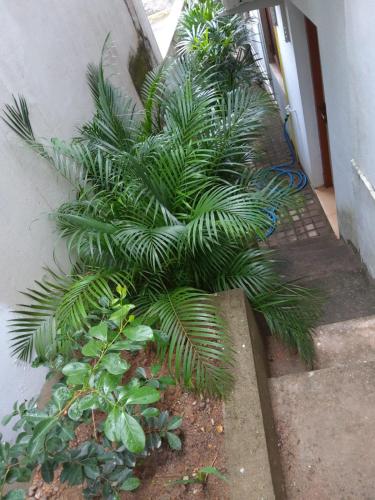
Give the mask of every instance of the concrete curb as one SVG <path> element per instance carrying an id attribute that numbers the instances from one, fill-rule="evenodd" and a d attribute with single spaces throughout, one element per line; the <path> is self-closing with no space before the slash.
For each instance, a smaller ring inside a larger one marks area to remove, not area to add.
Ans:
<path id="1" fill-rule="evenodd" d="M 235 383 L 232 393 L 224 405 L 225 445 L 227 460 L 228 475 L 231 491 L 231 500 L 280 500 L 286 498 L 284 484 L 275 431 L 269 391 L 263 344 L 255 318 L 244 292 L 240 289 L 217 294 L 216 300 L 222 316 L 228 327 L 235 351 L 235 361 L 233 370 L 235 378 Z"/>

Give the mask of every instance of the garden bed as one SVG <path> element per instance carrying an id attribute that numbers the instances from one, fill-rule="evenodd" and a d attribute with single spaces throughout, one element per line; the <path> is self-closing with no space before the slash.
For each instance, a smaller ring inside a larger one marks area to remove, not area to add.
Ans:
<path id="1" fill-rule="evenodd" d="M 164 444 L 159 450 L 155 450 L 135 471 L 136 475 L 141 479 L 141 486 L 135 491 L 131 493 L 123 493 L 121 498 L 138 499 L 152 498 L 169 500 L 190 498 L 224 500 L 229 499 L 229 490 L 227 484 L 214 476 L 210 476 L 206 484 L 171 485 L 167 483 L 187 477 L 192 478 L 200 467 L 213 466 L 225 474 L 225 466 L 223 410 L 223 403 L 218 400 L 207 398 L 182 390 L 179 385 L 166 390 L 160 402 L 156 406 L 161 410 L 168 410 L 171 415 L 183 416 L 183 420 L 179 436 L 182 441 L 182 451 L 174 451 Z M 51 483 L 44 483 L 39 470 L 35 475 L 28 492 L 28 499 L 53 499 L 70 500 L 83 498 L 82 486 L 72 487 L 59 481 L 59 472 L 55 473 L 56 479 Z M 155 361 L 153 351 L 141 352 L 132 362 L 133 366 L 143 366 L 147 372 Z M 94 431 L 93 425 L 82 425 L 77 430 L 77 440 L 74 445 L 92 438 Z M 97 415 L 96 420 L 99 425 L 101 416 Z"/>
<path id="2" fill-rule="evenodd" d="M 217 299 L 220 310 L 228 326 L 236 353 L 234 389 L 226 402 L 203 397 L 183 390 L 178 386 L 168 388 L 157 405 L 161 410 L 168 409 L 172 415 L 183 416 L 183 421 L 179 434 L 183 445 L 181 451 L 174 451 L 163 445 L 160 450 L 153 453 L 138 466 L 135 473 L 141 480 L 141 486 L 133 493 L 123 493 L 122 498 L 137 499 L 154 498 L 167 500 L 191 498 L 221 500 L 251 498 L 284 498 L 284 489 L 273 425 L 272 412 L 270 408 L 266 374 L 263 367 L 264 355 L 261 338 L 253 315 L 242 290 L 235 290 L 219 294 Z M 71 487 L 58 481 L 59 472 L 52 484 L 43 483 L 38 470 L 29 489 L 29 498 L 70 500 L 83 498 L 82 486 Z M 214 466 L 228 477 L 228 484 L 213 476 L 208 477 L 207 484 L 169 485 L 171 481 L 193 476 L 198 469 L 205 466 Z M 145 367 L 148 371 L 155 360 L 153 352 L 149 350 L 138 353 L 136 365 Z M 82 442 L 92 437 L 94 428 L 90 425 L 82 425 L 77 430 L 77 441 Z"/>

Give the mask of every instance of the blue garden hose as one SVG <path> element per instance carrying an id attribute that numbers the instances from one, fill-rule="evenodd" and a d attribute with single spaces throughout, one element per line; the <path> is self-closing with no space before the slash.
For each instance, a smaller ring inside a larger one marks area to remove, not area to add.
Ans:
<path id="1" fill-rule="evenodd" d="M 288 112 L 284 120 L 283 129 L 284 137 L 288 147 L 291 157 L 290 161 L 282 164 L 270 167 L 267 170 L 274 173 L 279 177 L 285 176 L 289 178 L 289 187 L 294 189 L 295 193 L 305 188 L 308 182 L 308 179 L 305 173 L 301 170 L 295 168 L 297 161 L 296 153 L 288 132 L 287 127 L 288 120 L 290 116 Z M 271 207 L 265 210 L 266 213 L 269 217 L 271 225 L 265 235 L 266 238 L 270 237 L 276 229 L 277 223 L 277 207 Z"/>

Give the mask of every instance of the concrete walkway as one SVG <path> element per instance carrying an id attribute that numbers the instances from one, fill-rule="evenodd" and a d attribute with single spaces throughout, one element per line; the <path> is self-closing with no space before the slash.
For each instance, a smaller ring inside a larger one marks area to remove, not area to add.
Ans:
<path id="1" fill-rule="evenodd" d="M 277 230 L 267 243 L 275 252 L 280 261 L 279 270 L 287 281 L 298 279 L 305 285 L 318 288 L 326 294 L 323 315 L 314 335 L 316 358 L 313 371 L 308 371 L 294 352 L 290 352 L 272 338 L 268 338 L 268 356 L 270 372 L 269 384 L 278 437 L 278 442 L 288 500 L 324 500 L 375 499 L 375 386 L 375 283 L 362 266 L 359 256 L 342 241 L 336 238 L 313 191 L 307 187 L 304 193 L 307 204 L 303 212 L 289 214 L 281 220 Z M 277 120 L 267 133 L 273 133 L 271 164 L 276 164 L 277 139 L 280 144 L 278 161 L 285 161 L 285 147 L 282 143 L 281 126 Z"/>

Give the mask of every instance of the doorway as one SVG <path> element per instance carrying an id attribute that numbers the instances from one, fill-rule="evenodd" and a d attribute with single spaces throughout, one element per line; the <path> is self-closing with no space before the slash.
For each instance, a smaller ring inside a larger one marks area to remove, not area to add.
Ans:
<path id="1" fill-rule="evenodd" d="M 311 72 L 314 94 L 315 106 L 322 164 L 324 185 L 315 190 L 316 194 L 337 238 L 339 236 L 335 196 L 333 181 L 329 140 L 328 122 L 322 73 L 319 45 L 318 31 L 316 25 L 309 19 L 305 17 L 306 32 L 310 59 Z"/>
<path id="2" fill-rule="evenodd" d="M 318 31 L 314 23 L 305 16 L 306 30 L 309 50 L 311 71 L 314 93 L 317 120 L 320 145 L 323 169 L 324 186 L 328 188 L 333 186 L 331 159 L 329 146 L 328 125 L 323 81 L 322 74 L 320 54 L 319 48 Z"/>

